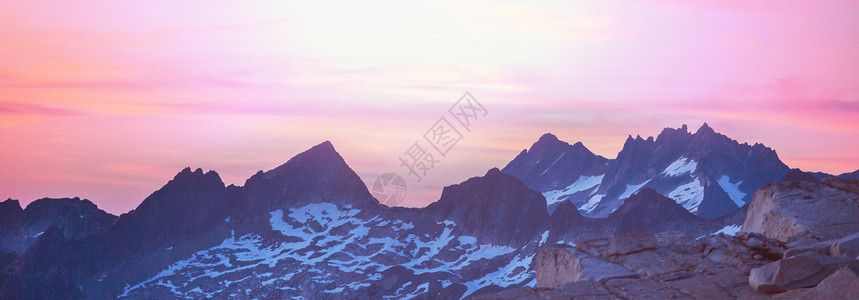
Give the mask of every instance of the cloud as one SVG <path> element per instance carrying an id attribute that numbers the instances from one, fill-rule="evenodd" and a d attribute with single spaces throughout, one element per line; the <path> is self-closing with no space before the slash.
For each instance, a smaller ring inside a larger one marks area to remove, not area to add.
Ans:
<path id="1" fill-rule="evenodd" d="M 48 181 L 81 183 L 88 184 L 104 184 L 118 186 L 124 186 L 128 187 L 133 186 L 140 186 L 146 184 L 137 180 L 120 179 L 109 176 L 73 174 L 53 173 L 34 173 L 27 176 L 32 179 Z"/>
<path id="2" fill-rule="evenodd" d="M 0 115 L 31 115 L 54 116 L 72 116 L 83 115 L 85 114 L 79 111 L 63 108 L 58 108 L 48 107 L 36 104 L 13 102 L 0 102 Z"/>
<path id="3" fill-rule="evenodd" d="M 176 76 L 175 78 L 161 79 L 150 78 L 130 79 L 83 80 L 73 81 L 45 81 L 21 83 L 0 83 L 0 87 L 15 88 L 54 89 L 87 89 L 103 91 L 104 90 L 147 90 L 156 89 L 189 88 L 226 87 L 246 87 L 258 85 L 242 81 L 216 77 L 208 78 L 199 77 L 199 78 L 180 77 Z M 152 77 L 157 76 L 153 73 Z"/>

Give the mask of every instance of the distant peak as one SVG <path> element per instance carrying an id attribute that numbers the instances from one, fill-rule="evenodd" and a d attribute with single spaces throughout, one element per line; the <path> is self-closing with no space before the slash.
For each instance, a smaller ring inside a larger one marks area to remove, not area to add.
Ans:
<path id="1" fill-rule="evenodd" d="M 285 163 L 271 170 L 264 172 L 258 172 L 248 180 L 245 185 L 257 178 L 264 178 L 269 179 L 281 176 L 288 173 L 297 174 L 311 171 L 315 174 L 321 176 L 332 176 L 337 175 L 337 172 L 329 172 L 332 170 L 341 168 L 357 176 L 346 163 L 342 156 L 336 151 L 333 145 L 330 141 L 324 141 L 292 157 Z M 343 173 L 339 175 L 352 175 Z"/>
<path id="2" fill-rule="evenodd" d="M 177 174 L 177 176 L 180 175 L 188 175 L 193 174 L 198 175 L 202 175 L 204 174 L 202 168 L 198 168 L 192 171 L 190 167 L 186 167 Z M 214 171 L 209 171 L 212 172 Z"/>
<path id="3" fill-rule="evenodd" d="M 5 209 L 12 209 L 17 211 L 21 211 L 23 210 L 21 206 L 20 205 L 20 201 L 9 198 L 8 199 L 2 202 L 0 202 L 0 211 L 4 210 Z"/>
<path id="4" fill-rule="evenodd" d="M 819 180 L 809 173 L 801 171 L 800 169 L 793 169 L 780 179 L 779 182 L 818 182 Z"/>
<path id="5" fill-rule="evenodd" d="M 553 134 L 549 133 L 548 133 L 546 133 L 540 137 L 538 141 L 539 142 L 556 142 L 560 140 Z"/>
<path id="6" fill-rule="evenodd" d="M 327 140 L 323 142 L 311 148 L 311 149 L 315 149 L 326 150 L 336 151 L 333 145 L 330 141 Z"/>
<path id="7" fill-rule="evenodd" d="M 656 140 L 670 139 L 683 138 L 692 134 L 688 132 L 688 126 L 684 123 L 680 128 L 676 129 L 669 127 L 664 128 L 661 132 L 656 138 Z"/>
<path id="8" fill-rule="evenodd" d="M 222 181 L 218 173 L 212 170 L 205 172 L 200 168 L 196 168 L 193 172 L 190 167 L 186 167 L 176 175 L 172 181 L 183 182 L 194 179 L 195 178 L 212 177 L 217 179 L 217 181 Z"/>
<path id="9" fill-rule="evenodd" d="M 649 188 L 644 188 L 642 189 L 638 192 L 635 195 L 639 197 L 651 197 L 662 196 L 657 191 L 652 188 L 647 187 Z"/>
<path id="10" fill-rule="evenodd" d="M 649 209 L 659 209 L 656 207 L 662 205 L 670 207 L 674 210 L 681 211 L 691 214 L 673 200 L 668 198 L 651 188 L 644 188 L 627 198 L 624 202 L 612 215 L 617 214 L 621 214 L 633 212 L 639 212 L 646 208 Z"/>
<path id="11" fill-rule="evenodd" d="M 697 131 L 695 134 L 697 135 L 704 134 L 713 134 L 716 132 L 705 122 Z"/>
<path id="12" fill-rule="evenodd" d="M 580 152 L 584 151 L 585 152 L 591 153 L 591 151 L 581 142 L 577 142 L 571 146 L 574 151 Z"/>
<path id="13" fill-rule="evenodd" d="M 487 172 L 484 177 L 497 176 L 503 173 L 497 168 L 495 167 L 487 171 Z"/>
<path id="14" fill-rule="evenodd" d="M 340 157 L 339 153 L 335 149 L 332 143 L 327 140 L 323 142 L 314 146 L 303 152 L 299 154 L 293 158 L 309 156 L 316 157 L 325 157 L 332 156 Z"/>
<path id="15" fill-rule="evenodd" d="M 190 167 L 186 167 L 180 171 L 177 175 L 177 176 L 182 175 L 184 176 L 193 174 L 200 175 L 204 174 L 202 169 L 200 168 L 194 169 L 193 171 Z"/>

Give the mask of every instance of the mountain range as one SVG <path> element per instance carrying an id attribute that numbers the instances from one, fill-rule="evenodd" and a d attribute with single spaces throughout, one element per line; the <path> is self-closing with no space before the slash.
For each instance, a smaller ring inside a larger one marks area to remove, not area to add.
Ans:
<path id="1" fill-rule="evenodd" d="M 607 159 L 591 152 L 581 142 L 570 145 L 549 134 L 543 136 L 527 150 L 522 152 L 501 170 L 523 181 L 528 187 L 542 192 L 547 199 L 550 211 L 565 201 L 573 203 L 584 215 L 591 217 L 605 217 L 620 207 L 624 200 L 643 188 L 651 188 L 672 199 L 697 216 L 708 218 L 724 216 L 747 204 L 756 190 L 765 184 L 776 182 L 791 170 L 781 161 L 775 151 L 761 144 L 742 144 L 716 132 L 705 123 L 694 133 L 689 133 L 686 124 L 678 129 L 666 128 L 655 138 L 628 137 L 615 159 Z"/>
<path id="2" fill-rule="evenodd" d="M 655 139 L 629 138 L 615 160 L 593 154 L 579 142 L 571 146 L 548 133 L 504 167 L 444 188 L 439 200 L 423 208 L 386 207 L 378 202 L 329 141 L 316 145 L 272 170 L 252 175 L 243 186 L 225 185 L 217 172 L 186 168 L 131 211 L 117 217 L 101 211 L 91 202 L 77 198 L 36 200 L 23 210 L 17 200 L 0 202 L 0 298 L 71 298 L 92 299 L 115 298 L 343 298 L 356 299 L 405 298 L 457 299 L 513 286 L 535 286 L 533 260 L 540 246 L 549 243 L 568 243 L 641 231 L 679 231 L 695 236 L 730 230 L 743 222 L 749 197 L 760 186 L 777 181 L 790 171 L 770 148 L 760 145 L 739 144 L 704 125 L 693 135 L 685 127 L 665 130 Z"/>

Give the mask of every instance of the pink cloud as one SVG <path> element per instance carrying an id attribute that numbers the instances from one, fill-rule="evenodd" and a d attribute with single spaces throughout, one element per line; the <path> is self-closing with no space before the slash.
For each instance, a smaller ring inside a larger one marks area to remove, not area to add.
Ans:
<path id="1" fill-rule="evenodd" d="M 0 102 L 0 114 L 15 115 L 33 115 L 56 116 L 74 116 L 81 115 L 84 113 L 70 109 L 48 107 L 31 103 L 7 102 Z"/>

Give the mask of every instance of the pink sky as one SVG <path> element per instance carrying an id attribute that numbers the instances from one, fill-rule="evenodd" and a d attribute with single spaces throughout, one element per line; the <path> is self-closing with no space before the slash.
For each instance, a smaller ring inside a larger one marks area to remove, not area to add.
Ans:
<path id="1" fill-rule="evenodd" d="M 248 5 L 214 0 L 185 5 L 174 1 L 60 3 L 36 1 L 0 2 L 0 154 L 0 197 L 18 199 L 25 204 L 42 197 L 86 197 L 113 214 L 128 211 L 186 166 L 217 170 L 226 182 L 240 185 L 256 171 L 274 168 L 299 152 L 328 139 L 368 184 L 385 171 L 400 171 L 398 157 L 465 92 L 470 91 L 490 112 L 421 183 L 410 182 L 410 194 L 404 206 L 422 206 L 437 199 L 442 187 L 482 174 L 491 167 L 501 167 L 547 131 L 569 142 L 581 141 L 596 153 L 613 159 L 628 134 L 655 135 L 664 127 L 697 126 L 706 121 L 718 131 L 742 142 L 760 142 L 777 150 L 782 160 L 792 167 L 838 174 L 859 168 L 859 1 L 640 1 L 369 1 L 257 2 Z"/>

